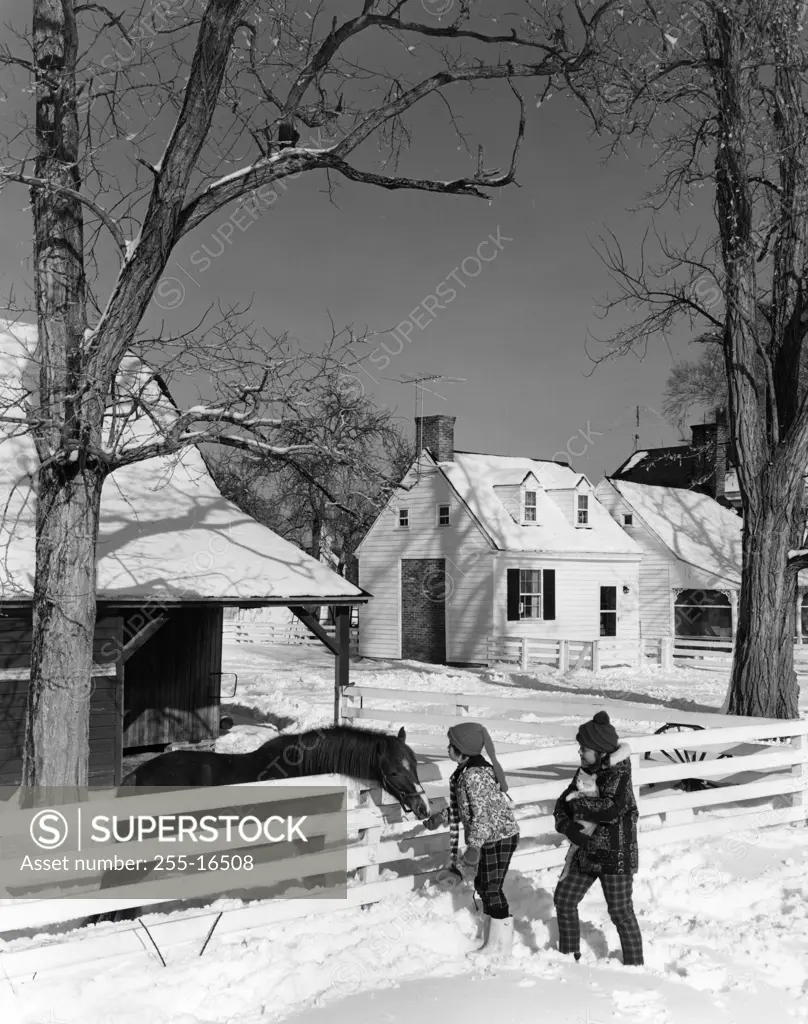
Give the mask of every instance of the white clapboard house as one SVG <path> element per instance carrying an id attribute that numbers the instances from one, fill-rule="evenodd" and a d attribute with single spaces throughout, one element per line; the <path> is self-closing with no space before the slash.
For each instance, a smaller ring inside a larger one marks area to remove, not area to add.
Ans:
<path id="1" fill-rule="evenodd" d="M 638 591 L 640 548 L 599 502 L 589 481 L 566 464 L 546 460 L 455 451 L 453 416 L 432 416 L 415 419 L 420 454 L 358 548 L 360 586 L 374 597 L 360 613 L 360 654 L 369 657 L 448 663 L 485 662 L 488 636 L 513 636 L 591 641 L 604 636 L 637 640 L 639 624 Z"/>

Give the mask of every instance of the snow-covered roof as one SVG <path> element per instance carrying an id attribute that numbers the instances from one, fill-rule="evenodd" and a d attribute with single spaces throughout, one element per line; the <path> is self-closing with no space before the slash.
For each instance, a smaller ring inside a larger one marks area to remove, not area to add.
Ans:
<path id="1" fill-rule="evenodd" d="M 627 472 L 633 468 L 648 455 L 648 451 L 637 451 L 619 468 L 623 472 Z"/>
<path id="2" fill-rule="evenodd" d="M 682 561 L 733 582 L 740 583 L 742 560 L 742 519 L 733 511 L 720 504 L 711 497 L 693 490 L 636 483 L 607 478 L 606 482 L 612 485 L 665 546 Z"/>
<path id="3" fill-rule="evenodd" d="M 151 599 L 168 603 L 205 600 L 217 602 L 262 601 L 313 603 L 367 597 L 362 590 L 244 513 L 220 494 L 197 447 L 189 447 L 177 456 L 154 458 L 117 469 L 106 481 L 102 492 L 97 570 L 97 599 L 106 602 Z M 30 600 L 34 576 L 35 498 L 29 474 L 37 464 L 33 443 L 28 435 L 9 436 L 9 425 L 5 423 L 0 451 L 0 500 L 3 512 L 0 522 L 0 601 Z M 25 368 L 20 349 L 35 341 L 34 329 L 0 325 L 0 374 L 5 382 L 22 380 Z M 147 415 L 127 422 L 123 441 L 125 448 L 139 439 L 154 438 L 155 427 Z M 159 396 L 157 417 L 177 414 L 167 396 Z M 12 385 L 4 384 L 4 398 L 8 401 Z"/>
<path id="4" fill-rule="evenodd" d="M 552 498 L 542 490 L 537 493 L 537 524 L 521 525 L 515 521 L 497 496 L 492 481 L 511 473 L 510 479 L 520 481 L 532 472 L 545 490 L 573 489 L 581 479 L 581 475 L 558 463 L 514 457 L 455 452 L 453 461 L 438 463 L 439 468 L 497 547 L 502 550 L 559 553 L 606 553 L 640 555 L 640 549 L 596 500 L 590 503 L 589 529 L 576 528 Z"/>

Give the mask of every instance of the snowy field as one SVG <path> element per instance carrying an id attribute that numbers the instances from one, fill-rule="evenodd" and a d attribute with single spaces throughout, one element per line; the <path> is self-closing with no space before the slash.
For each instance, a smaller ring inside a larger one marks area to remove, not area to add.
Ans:
<path id="1" fill-rule="evenodd" d="M 808 830 L 801 826 L 778 826 L 643 852 L 635 885 L 635 904 L 645 944 L 646 967 L 624 969 L 617 958 L 619 945 L 597 885 L 580 905 L 584 954 L 580 964 L 562 962 L 557 952 L 552 894 L 559 871 L 510 872 L 506 889 L 517 923 L 512 966 L 480 972 L 464 956 L 476 938 L 476 920 L 470 894 L 441 892 L 435 886 L 361 910 L 341 911 L 238 936 L 213 937 L 202 958 L 196 949 L 169 955 L 166 967 L 140 959 L 128 967 L 103 972 L 90 965 L 63 978 L 12 985 L 4 978 L 0 943 L 0 1022 L 8 1024 L 239 1024 L 286 1020 L 301 1024 L 347 1024 L 361 1019 L 398 1024 L 460 1020 L 465 1024 L 607 1024 L 752 1024 L 808 1019 Z M 555 671 L 459 670 L 413 664 L 356 662 L 351 677 L 359 685 L 518 697 L 544 693 L 628 699 L 686 711 L 720 707 L 726 693 L 727 675 L 694 670 L 581 672 L 561 677 Z M 225 646 L 225 670 L 238 673 L 238 692 L 231 702 L 236 728 L 218 742 L 221 750 L 249 750 L 275 734 L 332 722 L 333 661 L 316 649 Z"/>

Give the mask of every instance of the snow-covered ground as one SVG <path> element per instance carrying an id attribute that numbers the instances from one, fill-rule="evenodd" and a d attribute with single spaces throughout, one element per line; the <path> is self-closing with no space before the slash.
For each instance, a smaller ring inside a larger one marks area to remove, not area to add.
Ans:
<path id="1" fill-rule="evenodd" d="M 642 853 L 634 898 L 647 952 L 645 968 L 623 968 L 616 956 L 619 945 L 597 886 L 581 905 L 584 957 L 579 965 L 562 962 L 557 953 L 552 894 L 559 870 L 509 874 L 507 890 L 518 925 L 512 966 L 481 973 L 463 956 L 476 939 L 476 917 L 469 893 L 440 892 L 435 886 L 361 910 L 340 911 L 240 936 L 213 937 L 202 958 L 195 950 L 169 957 L 166 968 L 143 961 L 102 973 L 91 964 L 65 978 L 11 985 L 4 978 L 0 943 L 0 1021 L 7 1024 L 246 1024 L 280 1020 L 342 1024 L 360 1019 L 406 1024 L 460 1019 L 466 1024 L 561 1022 L 648 1024 L 753 1024 L 808 1019 L 808 835 L 804 826 L 779 826 Z M 572 674 L 447 669 L 421 665 L 359 662 L 351 668 L 355 683 L 401 689 L 525 696 L 545 692 L 620 698 L 691 710 L 721 706 L 727 685 L 726 674 L 654 670 Z M 219 741 L 219 750 L 252 749 L 279 729 L 292 732 L 332 720 L 333 661 L 317 650 L 226 646 L 224 669 L 238 673 L 236 728 Z"/>

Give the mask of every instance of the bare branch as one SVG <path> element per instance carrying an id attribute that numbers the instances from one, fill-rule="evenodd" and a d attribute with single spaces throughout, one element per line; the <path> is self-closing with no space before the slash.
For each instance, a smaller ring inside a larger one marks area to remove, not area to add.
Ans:
<path id="1" fill-rule="evenodd" d="M 101 220 L 111 233 L 124 259 L 127 255 L 127 246 L 125 238 L 119 224 L 91 198 L 75 190 L 63 185 L 33 176 L 6 170 L 0 168 L 0 178 L 24 184 L 31 188 L 60 193 L 78 201 L 88 208 Z"/>

